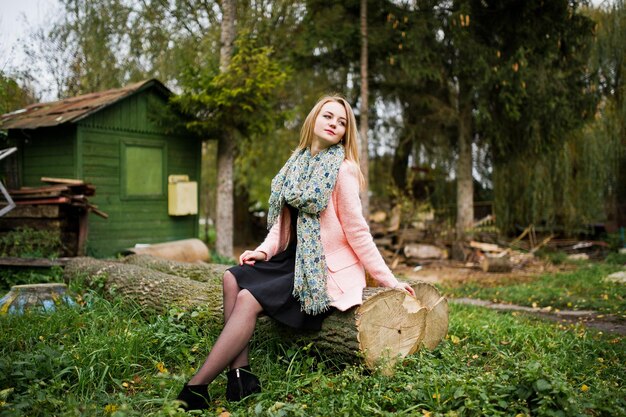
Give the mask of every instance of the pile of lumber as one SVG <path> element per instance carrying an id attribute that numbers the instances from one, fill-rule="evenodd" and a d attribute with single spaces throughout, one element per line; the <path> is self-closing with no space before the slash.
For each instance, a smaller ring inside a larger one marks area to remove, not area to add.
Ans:
<path id="1" fill-rule="evenodd" d="M 25 187 L 15 190 L 7 190 L 17 206 L 24 205 L 58 205 L 65 204 L 83 208 L 88 211 L 92 211 L 103 218 L 109 217 L 88 201 L 87 197 L 94 196 L 96 190 L 94 186 L 81 180 L 58 178 L 42 177 L 41 181 L 49 185 L 37 187 Z"/>
<path id="2" fill-rule="evenodd" d="M 466 267 L 479 268 L 486 272 L 509 272 L 513 269 L 521 269 L 533 262 L 535 252 L 552 241 L 552 235 L 542 238 L 538 238 L 532 225 L 527 228 L 521 235 L 509 242 L 503 242 L 494 231 L 495 218 L 490 215 L 474 223 L 474 236 L 478 239 L 486 239 L 487 243 L 478 240 L 464 241 L 457 241 L 452 237 L 453 233 L 444 233 L 432 218 L 422 216 L 422 220 L 406 223 L 400 222 L 400 209 L 393 209 L 388 213 L 383 211 L 375 212 L 370 218 L 370 228 L 376 244 L 388 265 L 393 269 L 406 267 L 418 270 L 421 266 L 451 259 L 460 262 Z"/>
<path id="3" fill-rule="evenodd" d="M 440 260 L 448 259 L 449 255 L 448 245 L 434 234 L 426 225 L 427 221 L 401 225 L 399 209 L 392 209 L 388 220 L 386 212 L 381 211 L 374 213 L 370 218 L 370 229 L 378 248 L 386 262 L 393 269 L 404 266 L 408 267 Z"/>
<path id="4" fill-rule="evenodd" d="M 46 230 L 58 235 L 64 247 L 61 256 L 71 256 L 84 255 L 88 229 L 87 220 L 88 213 L 92 212 L 104 218 L 109 217 L 88 201 L 88 197 L 94 196 L 96 190 L 94 186 L 81 180 L 43 177 L 41 181 L 47 184 L 39 187 L 25 187 L 8 191 L 15 204 L 14 208 L 0 217 L 0 233 L 5 233 L 21 228 L 28 228 L 36 230 Z"/>

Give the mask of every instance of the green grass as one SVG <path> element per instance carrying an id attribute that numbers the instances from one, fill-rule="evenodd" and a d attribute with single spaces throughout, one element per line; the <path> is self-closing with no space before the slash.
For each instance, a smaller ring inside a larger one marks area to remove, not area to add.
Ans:
<path id="1" fill-rule="evenodd" d="M 10 290 L 12 286 L 17 285 L 32 284 L 54 282 L 62 282 L 62 269 L 57 266 L 50 268 L 33 269 L 15 268 L 3 268 L 0 272 L 0 294 L 4 294 Z"/>
<path id="2" fill-rule="evenodd" d="M 594 310 L 603 313 L 610 313 L 626 317 L 626 285 L 604 281 L 607 275 L 622 269 L 621 265 L 605 263 L 583 263 L 575 271 L 558 273 L 544 274 L 529 282 L 514 283 L 508 280 L 506 285 L 493 286 L 493 281 L 486 285 L 476 281 L 467 283 L 459 287 L 442 287 L 443 291 L 450 297 L 468 297 L 529 306 L 552 307 L 557 309 Z"/>
<path id="3" fill-rule="evenodd" d="M 432 416 L 574 416 L 578 415 L 605 416 L 626 415 L 626 391 L 623 385 L 623 365 L 626 361 L 623 339 L 590 332 L 583 328 L 549 324 L 519 315 L 499 313 L 476 307 L 452 305 L 449 337 L 433 352 L 421 351 L 398 364 L 392 377 L 354 365 L 337 364 L 335 357 L 317 353 L 314 345 L 282 344 L 259 335 L 255 339 L 251 353 L 252 367 L 262 380 L 264 392 L 239 403 L 229 404 L 224 401 L 225 378 L 221 377 L 210 387 L 215 407 L 202 415 L 216 416 L 225 408 L 235 416 L 422 416 L 430 412 Z M 131 305 L 110 302 L 93 293 L 85 293 L 81 300 L 82 308 L 66 308 L 49 315 L 35 314 L 0 316 L 0 416 L 182 416 L 173 400 L 180 388 L 203 360 L 221 327 L 201 311 L 185 312 L 173 310 L 163 316 L 146 314 Z"/>

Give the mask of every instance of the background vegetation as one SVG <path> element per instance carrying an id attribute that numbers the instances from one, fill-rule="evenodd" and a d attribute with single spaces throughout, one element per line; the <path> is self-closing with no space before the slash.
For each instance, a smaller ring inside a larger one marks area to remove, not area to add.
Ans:
<path id="1" fill-rule="evenodd" d="M 591 7 L 586 0 L 527 1 L 429 0 L 407 1 L 367 0 L 370 124 L 369 154 L 372 167 L 371 196 L 382 205 L 395 203 L 397 196 L 408 195 L 453 217 L 458 177 L 467 172 L 457 166 L 463 154 L 469 152 L 475 201 L 492 200 L 499 228 L 508 233 L 529 224 L 571 234 L 584 231 L 586 226 L 602 221 L 614 230 L 626 193 L 624 71 L 626 11 L 623 0 Z M 221 2 L 211 1 L 62 0 L 65 13 L 45 27 L 36 28 L 23 46 L 32 61 L 18 69 L 5 68 L 0 89 L 3 112 L 18 108 L 50 87 L 46 95 L 65 97 L 114 87 L 155 76 L 179 93 L 178 105 L 197 121 L 187 126 L 206 139 L 216 139 L 216 127 L 232 127 L 238 150 L 235 165 L 237 207 L 261 209 L 266 205 L 270 180 L 296 144 L 301 119 L 320 94 L 339 91 L 358 109 L 360 85 L 360 0 L 337 2 L 274 0 L 249 0 L 236 2 L 236 41 L 229 73 L 219 74 Z M 206 146 L 202 211 L 215 219 L 215 144 L 210 140 Z M 14 95 L 15 79 L 20 80 L 24 92 Z M 240 220 L 238 230 L 247 230 Z"/>

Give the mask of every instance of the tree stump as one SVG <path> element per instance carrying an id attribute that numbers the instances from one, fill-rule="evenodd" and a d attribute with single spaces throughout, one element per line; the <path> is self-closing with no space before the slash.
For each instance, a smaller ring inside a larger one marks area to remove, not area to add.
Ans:
<path id="1" fill-rule="evenodd" d="M 382 363 L 391 367 L 398 359 L 416 352 L 423 344 L 432 350 L 447 333 L 447 302 L 431 284 L 420 283 L 415 285 L 419 296 L 415 298 L 403 291 L 389 288 L 367 288 L 364 292 L 362 305 L 354 307 L 345 312 L 335 311 L 326 318 L 320 331 L 314 332 L 293 331 L 271 320 L 260 320 L 258 331 L 265 336 L 277 336 L 289 342 L 297 338 L 313 342 L 320 349 L 342 357 L 359 358 L 370 368 Z M 203 306 L 215 315 L 216 319 L 222 320 L 222 291 L 221 284 L 223 273 L 227 267 L 188 265 L 190 269 L 200 274 L 204 281 L 200 282 L 160 272 L 166 270 L 188 276 L 193 274 L 184 273 L 184 265 L 139 256 L 125 261 L 141 264 L 147 267 L 114 262 L 109 262 L 86 258 L 77 258 L 66 264 L 65 275 L 67 280 L 82 279 L 91 287 L 104 289 L 104 295 L 130 297 L 141 306 L 161 312 L 173 305 L 185 307 Z"/>
<path id="2" fill-rule="evenodd" d="M 14 313 L 21 314 L 30 309 L 39 309 L 47 312 L 54 311 L 59 304 L 65 304 L 71 306 L 76 304 L 72 298 L 67 293 L 67 286 L 63 283 L 48 283 L 44 284 L 17 285 L 12 287 L 9 293 L 0 299 L 0 314 Z"/>

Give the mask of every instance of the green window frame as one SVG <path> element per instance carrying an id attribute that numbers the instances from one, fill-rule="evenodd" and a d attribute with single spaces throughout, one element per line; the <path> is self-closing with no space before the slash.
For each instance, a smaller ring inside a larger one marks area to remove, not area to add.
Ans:
<path id="1" fill-rule="evenodd" d="M 154 141 L 122 140 L 121 147 L 121 197 L 128 200 L 132 199 L 136 200 L 143 199 L 162 199 L 166 198 L 167 169 L 167 147 L 165 142 Z"/>

